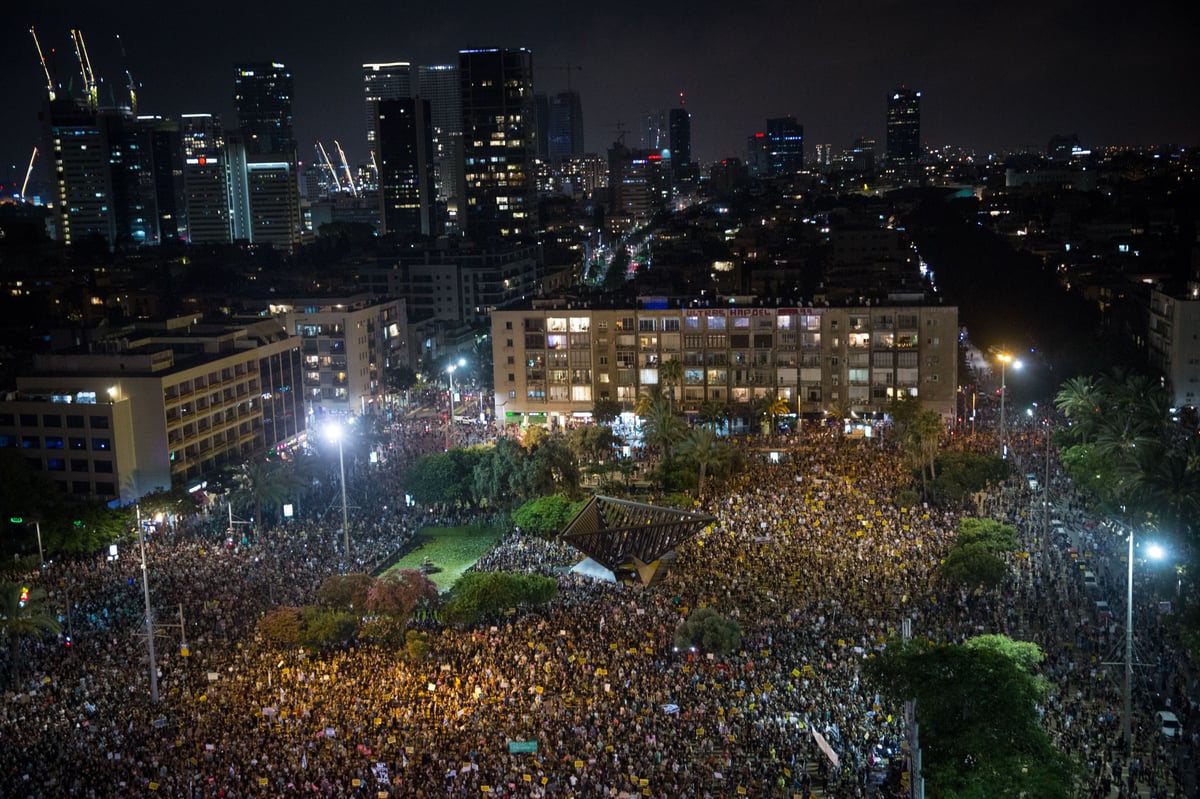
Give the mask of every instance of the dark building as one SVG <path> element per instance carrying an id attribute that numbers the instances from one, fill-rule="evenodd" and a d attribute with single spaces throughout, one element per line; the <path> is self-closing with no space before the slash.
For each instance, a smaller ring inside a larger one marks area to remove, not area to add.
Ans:
<path id="1" fill-rule="evenodd" d="M 479 241 L 531 236 L 537 228 L 536 185 L 536 121 L 531 51 L 523 48 L 466 50 L 460 52 L 464 163 L 466 201 L 458 215 L 468 237 Z"/>
<path id="2" fill-rule="evenodd" d="M 902 86 L 890 96 L 888 102 L 886 143 L 888 169 L 902 177 L 916 177 L 919 171 L 921 151 L 920 113 L 921 93 Z"/>
<path id="3" fill-rule="evenodd" d="M 575 91 L 566 91 L 551 96 L 548 101 L 547 138 L 549 160 L 556 164 L 569 158 L 583 156 L 584 150 L 582 107 L 579 93 Z"/>
<path id="4" fill-rule="evenodd" d="M 415 98 L 376 100 L 375 140 L 378 150 L 380 220 L 383 232 L 388 234 L 409 235 L 413 234 L 430 235 L 435 231 L 433 219 L 435 206 L 432 127 L 429 100 Z"/>
<path id="5" fill-rule="evenodd" d="M 669 113 L 669 141 L 672 171 L 677 176 L 691 164 L 691 114 L 684 107 L 671 109 Z"/>
<path id="6" fill-rule="evenodd" d="M 781 118 L 767 119 L 766 141 L 768 162 L 767 167 L 768 173 L 775 176 L 794 175 L 804 169 L 804 146 L 803 127 L 793 118 L 789 116 Z"/>
<path id="7" fill-rule="evenodd" d="M 293 98 L 293 75 L 283 64 L 275 62 L 240 63 L 235 66 L 235 87 L 234 104 L 238 121 L 238 129 L 245 142 L 247 156 L 252 160 L 257 156 L 285 156 L 294 163 L 296 155 L 292 110 Z"/>
<path id="8" fill-rule="evenodd" d="M 187 241 L 198 244 L 227 244 L 231 239 L 229 190 L 225 170 L 225 144 L 219 117 L 209 114 L 188 114 L 181 117 L 181 143 L 183 159 L 183 183 L 185 215 L 183 226 Z"/>

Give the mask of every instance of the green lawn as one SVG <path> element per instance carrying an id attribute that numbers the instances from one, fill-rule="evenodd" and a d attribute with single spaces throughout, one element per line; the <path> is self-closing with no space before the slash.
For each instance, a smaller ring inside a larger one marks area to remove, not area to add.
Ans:
<path id="1" fill-rule="evenodd" d="M 440 591 L 447 591 L 464 571 L 490 550 L 502 537 L 501 531 L 488 527 L 467 526 L 448 528 L 423 528 L 418 534 L 418 545 L 389 570 L 419 569 L 426 556 L 441 570 L 429 575 Z"/>

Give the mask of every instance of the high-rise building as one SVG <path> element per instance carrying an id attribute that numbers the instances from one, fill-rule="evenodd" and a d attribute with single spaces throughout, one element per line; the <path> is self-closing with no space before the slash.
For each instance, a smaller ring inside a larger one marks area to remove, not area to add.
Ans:
<path id="1" fill-rule="evenodd" d="M 462 184 L 463 162 L 462 132 L 463 123 L 460 80 L 458 67 L 453 65 L 422 65 L 417 68 L 417 96 L 429 101 L 432 132 L 434 173 L 438 200 L 447 204 L 449 212 L 456 214 L 464 189 Z"/>
<path id="2" fill-rule="evenodd" d="M 686 108 L 681 107 L 671 109 L 669 113 L 669 142 L 672 172 L 677 176 L 691 164 L 692 137 L 691 132 L 691 115 Z"/>
<path id="3" fill-rule="evenodd" d="M 44 115 L 47 128 L 46 136 L 53 159 L 55 182 L 54 207 L 57 239 L 69 246 L 88 236 L 99 235 L 111 243 L 116 237 L 115 223 L 110 211 L 112 199 L 112 176 L 108 161 L 108 128 L 99 124 L 96 113 L 68 99 L 58 99 L 50 102 Z"/>
<path id="4" fill-rule="evenodd" d="M 213 244 L 228 243 L 231 237 L 230 226 L 228 185 L 225 172 L 225 144 L 219 117 L 209 114 L 186 114 L 181 117 L 181 143 L 184 161 L 183 170 L 184 214 L 183 227 L 186 240 L 198 244 Z"/>
<path id="5" fill-rule="evenodd" d="M 611 200 L 611 209 L 608 215 L 608 223 L 613 233 L 619 233 L 649 221 L 654 214 L 666 208 L 670 197 L 670 176 L 666 173 L 672 163 L 659 152 L 628 148 L 617 142 L 608 151 Z"/>
<path id="6" fill-rule="evenodd" d="M 498 238 L 526 237 L 533 234 L 537 226 L 535 161 L 536 157 L 536 125 L 531 51 L 520 49 L 460 50 L 460 75 L 462 98 L 465 191 L 465 213 L 458 214 L 468 236 L 481 241 Z"/>
<path id="7" fill-rule="evenodd" d="M 921 151 L 920 118 L 921 92 L 912 90 L 902 86 L 891 94 L 888 101 L 886 142 L 888 169 L 903 177 L 916 177 L 919 170 Z"/>
<path id="8" fill-rule="evenodd" d="M 367 141 L 368 149 L 375 149 L 376 131 L 377 105 L 379 101 L 407 98 L 412 96 L 411 64 L 407 62 L 389 62 L 362 64 L 367 133 Z"/>
<path id="9" fill-rule="evenodd" d="M 238 121 L 238 129 L 245 142 L 247 156 L 253 160 L 257 156 L 285 156 L 294 163 L 296 156 L 296 144 L 294 136 L 292 111 L 293 97 L 293 75 L 283 64 L 275 62 L 238 63 L 235 67 L 235 86 L 234 103 Z"/>
<path id="10" fill-rule="evenodd" d="M 299 178 L 294 162 L 283 160 L 252 160 L 246 151 L 246 143 L 239 135 L 228 139 L 226 150 L 226 173 L 230 194 L 232 239 L 253 244 L 268 244 L 289 253 L 299 244 L 303 233 L 303 225 L 299 205 Z"/>
<path id="11" fill-rule="evenodd" d="M 767 167 L 769 174 L 777 176 L 794 175 L 804 169 L 804 150 L 803 127 L 793 117 L 788 117 L 768 119 L 766 135 L 768 163 Z"/>
<path id="12" fill-rule="evenodd" d="M 551 162 L 557 164 L 568 158 L 582 156 L 584 152 L 582 107 L 579 93 L 575 91 L 565 91 L 548 97 L 547 132 L 548 157 Z"/>
<path id="13" fill-rule="evenodd" d="M 430 102 L 421 98 L 383 99 L 377 102 L 376 135 L 379 187 L 378 191 L 381 222 L 384 233 L 403 235 L 414 234 L 431 235 L 434 231 L 435 198 L 433 176 L 433 153 Z"/>

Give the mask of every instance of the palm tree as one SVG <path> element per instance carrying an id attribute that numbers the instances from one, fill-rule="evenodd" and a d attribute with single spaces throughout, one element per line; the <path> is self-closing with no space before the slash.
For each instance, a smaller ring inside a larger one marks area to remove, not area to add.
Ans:
<path id="1" fill-rule="evenodd" d="M 669 460 L 673 446 L 686 434 L 686 426 L 682 419 L 674 415 L 671 409 L 669 400 L 660 393 L 652 394 L 643 396 L 639 403 L 639 416 L 642 420 L 643 438 L 648 446 L 657 448 L 661 451 L 663 460 Z"/>
<path id="2" fill-rule="evenodd" d="M 1075 425 L 1082 444 L 1087 444 L 1089 434 L 1095 430 L 1100 418 L 1102 398 L 1096 381 L 1090 377 L 1080 376 L 1065 381 L 1055 397 L 1055 407 Z"/>
<path id="3" fill-rule="evenodd" d="M 726 409 L 726 404 L 709 400 L 705 402 L 700 408 L 698 412 L 698 417 L 702 424 L 708 427 L 715 433 L 717 429 L 718 424 L 725 419 Z"/>
<path id="4" fill-rule="evenodd" d="M 705 427 L 699 427 L 691 430 L 679 445 L 679 453 L 695 462 L 699 468 L 697 496 L 703 498 L 705 480 L 709 464 L 720 457 L 722 445 L 712 431 Z"/>
<path id="5" fill-rule="evenodd" d="M 767 407 L 767 413 L 770 415 L 772 436 L 774 436 L 778 428 L 777 421 L 778 417 L 786 415 L 792 411 L 788 401 L 784 398 L 775 394 L 770 400 Z"/>
<path id="6" fill-rule="evenodd" d="M 23 585 L 7 584 L 0 587 L 0 629 L 9 639 L 9 677 L 14 683 L 20 675 L 19 643 L 22 638 L 32 636 L 40 637 L 49 634 L 57 634 L 62 630 L 54 612 L 45 604 L 46 592 L 40 588 L 29 589 Z"/>
<path id="7" fill-rule="evenodd" d="M 659 373 L 659 377 L 660 381 L 665 388 L 669 400 L 673 403 L 675 391 L 681 384 L 684 376 L 684 364 L 680 361 L 672 358 L 660 364 Z"/>

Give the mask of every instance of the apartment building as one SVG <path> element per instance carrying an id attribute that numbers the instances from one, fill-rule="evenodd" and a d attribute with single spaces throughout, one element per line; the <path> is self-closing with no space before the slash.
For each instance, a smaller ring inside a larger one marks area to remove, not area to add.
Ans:
<path id="1" fill-rule="evenodd" d="M 694 307 L 658 298 L 640 302 L 638 307 L 599 309 L 559 300 L 536 301 L 524 307 L 497 310 L 492 317 L 496 418 L 513 422 L 561 425 L 570 417 L 589 417 L 595 400 L 614 399 L 629 411 L 645 387 L 664 384 L 660 370 L 663 363 L 675 359 L 683 363 L 682 382 L 669 388 L 685 413 L 695 413 L 706 402 L 745 406 L 766 396 L 779 396 L 808 416 L 845 407 L 861 414 L 880 414 L 897 393 L 907 393 L 948 419 L 954 418 L 957 377 L 957 310 L 954 306 L 897 304 L 854 307 L 771 307 L 740 301 L 720 307 Z"/>

